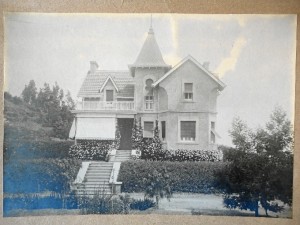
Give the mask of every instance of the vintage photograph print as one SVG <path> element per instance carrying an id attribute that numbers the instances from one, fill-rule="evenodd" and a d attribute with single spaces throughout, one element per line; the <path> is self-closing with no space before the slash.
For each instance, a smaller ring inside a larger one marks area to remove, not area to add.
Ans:
<path id="1" fill-rule="evenodd" d="M 4 51 L 5 73 L 4 82 L 3 215 L 7 217 L 49 215 L 134 214 L 198 215 L 292 218 L 294 133 L 295 71 L 296 49 L 296 15 L 216 15 L 160 14 L 58 14 L 36 13 L 5 13 L 4 18 Z"/>

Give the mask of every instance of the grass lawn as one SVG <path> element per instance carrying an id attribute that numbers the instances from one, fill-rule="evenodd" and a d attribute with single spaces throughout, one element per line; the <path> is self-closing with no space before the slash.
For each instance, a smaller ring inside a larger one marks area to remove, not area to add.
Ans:
<path id="1" fill-rule="evenodd" d="M 223 206 L 223 199 L 221 195 L 211 194 L 203 194 L 181 193 L 175 193 L 169 202 L 167 199 L 161 199 L 159 205 L 159 209 L 150 209 L 142 213 L 159 214 L 193 214 L 190 212 L 195 211 L 199 215 L 209 215 L 246 216 L 254 216 L 254 212 L 242 210 L 234 210 L 228 209 Z M 286 207 L 284 211 L 280 213 L 275 213 L 269 212 L 270 217 L 291 218 L 292 216 L 292 211 L 290 207 Z M 132 198 L 139 199 L 143 199 L 145 194 L 141 193 L 128 193 Z M 265 216 L 264 210 L 261 208 L 259 212 L 261 216 Z"/>

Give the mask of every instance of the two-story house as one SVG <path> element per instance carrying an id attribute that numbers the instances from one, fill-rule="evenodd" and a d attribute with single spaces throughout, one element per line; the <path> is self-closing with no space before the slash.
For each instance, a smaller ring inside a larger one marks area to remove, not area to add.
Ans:
<path id="1" fill-rule="evenodd" d="M 78 93 L 79 101 L 76 108 L 73 112 L 75 117 L 70 133 L 70 138 L 77 140 L 107 140 L 115 138 L 116 125 L 118 124 L 121 135 L 120 149 L 131 149 L 131 135 L 134 118 L 141 119 L 144 137 L 152 137 L 156 119 L 159 121 L 160 136 L 165 148 L 172 149 L 212 149 L 216 147 L 218 136 L 216 132 L 217 98 L 219 94 L 225 87 L 224 83 L 208 69 L 208 63 L 201 64 L 190 55 L 185 58 L 173 67 L 165 63 L 158 45 L 152 28 L 149 29 L 148 35 L 135 62 L 129 65 L 129 71 L 108 71 L 100 70 L 96 62 L 90 62 L 90 69 Z"/>

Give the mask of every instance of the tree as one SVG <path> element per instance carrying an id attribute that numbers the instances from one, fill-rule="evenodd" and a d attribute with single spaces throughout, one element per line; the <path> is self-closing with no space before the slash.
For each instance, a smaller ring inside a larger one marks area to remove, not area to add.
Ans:
<path id="1" fill-rule="evenodd" d="M 132 130 L 132 138 L 131 136 L 132 144 L 132 148 L 135 149 L 141 150 L 142 143 L 143 139 L 143 130 L 141 124 L 141 119 L 139 119 L 139 120 L 135 118 Z"/>
<path id="2" fill-rule="evenodd" d="M 253 150 L 251 140 L 253 136 L 253 134 L 251 130 L 244 121 L 243 121 L 238 117 L 237 117 L 233 119 L 232 125 L 232 129 L 230 130 L 229 131 L 230 136 L 232 137 L 232 141 L 233 143 L 236 147 L 236 149 L 246 152 L 250 152 Z"/>
<path id="3" fill-rule="evenodd" d="M 34 80 L 30 80 L 29 84 L 24 86 L 26 87 L 24 89 L 22 92 L 22 97 L 23 101 L 31 105 L 35 104 L 36 100 L 37 92 L 37 90 Z"/>
<path id="4" fill-rule="evenodd" d="M 161 171 L 157 171 L 159 170 L 154 169 L 152 174 L 148 174 L 148 175 L 143 181 L 146 188 L 145 191 L 145 197 L 151 197 L 151 198 L 155 197 L 156 201 L 156 207 L 159 208 L 159 202 L 160 198 L 164 198 L 165 196 L 169 201 L 172 196 L 172 191 L 170 185 L 170 177 L 166 168 L 165 168 Z"/>
<path id="5" fill-rule="evenodd" d="M 268 211 L 279 212 L 284 208 L 274 201 L 276 200 L 280 200 L 285 203 L 291 204 L 292 198 L 292 157 L 284 152 L 280 158 L 270 157 L 266 154 L 249 153 L 239 152 L 239 156 L 235 158 L 227 168 L 223 171 L 222 175 L 225 180 L 226 185 L 226 193 L 224 197 L 224 203 L 227 208 L 238 208 L 244 210 L 254 211 L 256 216 L 258 216 L 259 203 L 264 208 L 266 216 L 268 216 Z"/>
<path id="6" fill-rule="evenodd" d="M 258 210 L 260 206 L 264 208 L 266 216 L 268 216 L 268 211 L 279 212 L 284 208 L 274 201 L 280 199 L 283 203 L 292 204 L 293 164 L 293 155 L 291 149 L 293 142 L 291 126 L 283 110 L 276 108 L 271 115 L 270 120 L 264 128 L 258 128 L 255 132 L 250 130 L 244 122 L 243 124 L 240 120 L 234 121 L 231 133 L 233 141 L 236 146 L 236 151 L 233 151 L 230 158 L 231 162 L 222 173 L 221 181 L 224 185 L 226 193 L 224 197 L 224 203 L 227 208 L 239 208 L 243 210 L 250 210 L 255 212 L 255 216 L 258 216 Z"/>
<path id="7" fill-rule="evenodd" d="M 153 140 L 151 144 L 151 146 L 152 148 L 157 150 L 160 151 L 162 150 L 162 145 L 159 135 L 158 120 L 155 121 L 154 135 Z"/>
<path id="8" fill-rule="evenodd" d="M 276 154 L 282 151 L 292 151 L 293 143 L 293 135 L 291 122 L 287 119 L 286 111 L 285 113 L 281 108 L 277 107 L 272 113 L 270 117 L 270 121 L 266 124 L 266 142 L 265 151 L 269 154 Z"/>
<path id="9" fill-rule="evenodd" d="M 276 154 L 282 151 L 292 151 L 293 145 L 293 135 L 291 122 L 287 118 L 286 113 L 280 107 L 276 107 L 270 116 L 270 120 L 266 123 L 265 128 L 259 128 L 254 131 L 249 128 L 246 123 L 239 118 L 234 118 L 232 125 L 232 128 L 229 132 L 236 149 L 247 152 L 252 152 L 261 153 L 265 152 L 270 155 Z"/>

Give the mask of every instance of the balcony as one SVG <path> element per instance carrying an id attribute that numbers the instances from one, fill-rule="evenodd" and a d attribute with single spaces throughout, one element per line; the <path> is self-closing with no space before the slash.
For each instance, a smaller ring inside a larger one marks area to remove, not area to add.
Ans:
<path id="1" fill-rule="evenodd" d="M 131 111 L 135 110 L 135 106 L 134 101 L 111 101 L 107 102 L 103 101 L 85 101 L 83 102 L 77 102 L 76 106 L 76 110 L 105 110 L 109 111 L 114 110 L 119 111 L 117 110 L 124 111 Z"/>

